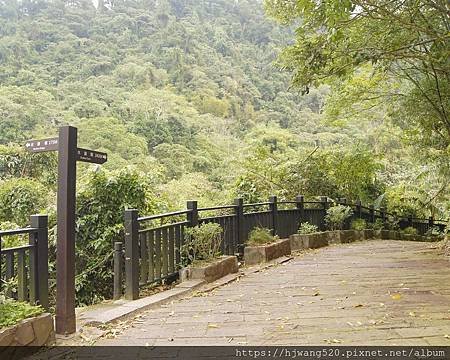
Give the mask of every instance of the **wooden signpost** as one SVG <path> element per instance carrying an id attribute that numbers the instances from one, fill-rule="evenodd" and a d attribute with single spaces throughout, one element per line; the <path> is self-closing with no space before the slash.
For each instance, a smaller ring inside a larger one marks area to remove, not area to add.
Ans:
<path id="1" fill-rule="evenodd" d="M 65 126 L 59 129 L 59 137 L 40 140 L 30 140 L 24 145 L 29 152 L 36 153 L 51 151 L 58 151 L 58 180 L 57 203 L 57 253 L 56 274 L 57 278 L 56 313 L 56 333 L 65 335 L 74 333 L 76 329 L 75 306 L 75 234 L 76 186 L 76 162 L 80 161 L 99 164 L 107 162 L 107 154 L 77 147 L 77 127 Z"/>

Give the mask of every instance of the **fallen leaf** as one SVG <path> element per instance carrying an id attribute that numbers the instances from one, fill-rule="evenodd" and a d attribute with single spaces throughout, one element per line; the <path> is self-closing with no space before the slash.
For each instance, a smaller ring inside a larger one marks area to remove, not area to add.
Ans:
<path id="1" fill-rule="evenodd" d="M 416 316 L 415 312 L 409 312 L 409 316 L 414 317 Z"/>
<path id="2" fill-rule="evenodd" d="M 398 293 L 394 294 L 390 297 L 394 300 L 400 300 L 402 297 L 402 295 Z"/>
<path id="3" fill-rule="evenodd" d="M 220 327 L 216 324 L 208 324 L 208 328 L 217 328 Z"/>
<path id="4" fill-rule="evenodd" d="M 365 306 L 362 304 L 357 304 L 352 306 L 355 308 L 359 308 Z"/>

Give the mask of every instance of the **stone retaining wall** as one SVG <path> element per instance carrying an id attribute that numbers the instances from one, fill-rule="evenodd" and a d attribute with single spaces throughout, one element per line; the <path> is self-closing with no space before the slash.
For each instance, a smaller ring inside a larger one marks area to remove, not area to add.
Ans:
<path id="1" fill-rule="evenodd" d="M 46 313 L 39 316 L 23 320 L 15 326 L 0 330 L 0 346 L 37 346 L 52 345 L 55 341 L 55 337 L 53 319 L 51 315 Z"/>
<path id="2" fill-rule="evenodd" d="M 182 274 L 180 274 L 180 279 L 203 279 L 207 282 L 212 282 L 216 280 L 229 274 L 238 272 L 238 262 L 236 256 L 223 256 L 214 262 L 203 266 L 199 266 L 189 267 L 182 270 Z"/>
<path id="3" fill-rule="evenodd" d="M 312 248 L 313 249 L 323 247 L 330 244 L 349 243 L 356 241 L 374 239 L 397 240 L 419 241 L 426 242 L 439 241 L 440 237 L 429 237 L 418 235 L 412 235 L 404 234 L 398 231 L 388 230 L 375 230 L 368 229 L 364 230 L 352 230 L 330 231 L 308 234 L 295 234 L 290 236 L 291 250 L 299 250 Z"/>
<path id="4" fill-rule="evenodd" d="M 271 244 L 259 246 L 246 246 L 244 249 L 244 261 L 246 265 L 253 265 L 258 264 L 263 262 L 267 262 L 282 256 L 290 255 L 291 251 L 291 245 L 289 239 L 283 239 Z"/>

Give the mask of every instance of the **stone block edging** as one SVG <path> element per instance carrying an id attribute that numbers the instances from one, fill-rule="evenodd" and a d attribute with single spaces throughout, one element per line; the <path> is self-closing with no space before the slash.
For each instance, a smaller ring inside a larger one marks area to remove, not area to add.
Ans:
<path id="1" fill-rule="evenodd" d="M 208 283 L 212 282 L 229 274 L 236 273 L 239 271 L 238 261 L 236 256 L 223 256 L 213 262 L 203 266 L 190 266 L 181 270 L 180 271 L 180 279 L 183 281 L 187 279 L 200 279 L 204 280 Z"/>
<path id="2" fill-rule="evenodd" d="M 283 239 L 276 242 L 270 244 L 258 246 L 246 246 L 244 249 L 244 259 L 245 265 L 253 265 L 261 263 L 268 262 L 277 258 L 291 254 L 291 244 L 289 239 Z"/>
<path id="3" fill-rule="evenodd" d="M 35 317 L 25 319 L 13 326 L 0 330 L 0 346 L 46 346 L 54 344 L 55 341 L 54 324 L 52 316 L 48 312 Z"/>
<path id="4" fill-rule="evenodd" d="M 390 230 L 378 230 L 367 229 L 363 230 L 345 230 L 327 231 L 309 234 L 294 234 L 289 237 L 290 241 L 291 249 L 294 250 L 313 249 L 323 247 L 331 244 L 350 243 L 355 241 L 376 239 L 391 240 L 400 240 L 413 241 L 430 242 L 439 241 L 440 237 L 429 237 L 418 235 L 412 235 L 404 234 L 398 231 Z"/>

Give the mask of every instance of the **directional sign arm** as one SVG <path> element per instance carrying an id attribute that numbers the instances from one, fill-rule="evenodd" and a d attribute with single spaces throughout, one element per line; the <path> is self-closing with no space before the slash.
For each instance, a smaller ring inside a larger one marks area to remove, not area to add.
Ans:
<path id="1" fill-rule="evenodd" d="M 107 154 L 105 153 L 95 151 L 81 148 L 77 148 L 77 160 L 79 161 L 93 163 L 98 164 L 102 164 L 106 162 L 107 160 Z"/>
<path id="2" fill-rule="evenodd" d="M 53 151 L 57 151 L 59 148 L 59 139 L 57 138 L 47 138 L 49 139 L 35 140 L 31 140 L 26 142 L 25 147 L 27 151 L 34 153 Z"/>

